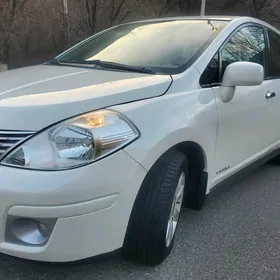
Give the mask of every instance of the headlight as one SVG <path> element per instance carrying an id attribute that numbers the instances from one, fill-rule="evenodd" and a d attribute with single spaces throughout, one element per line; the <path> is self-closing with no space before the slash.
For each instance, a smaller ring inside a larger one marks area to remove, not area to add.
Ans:
<path id="1" fill-rule="evenodd" d="M 1 163 L 5 165 L 32 169 L 49 170 L 57 170 L 78 167 L 95 161 L 112 153 L 130 143 L 140 136 L 137 129 L 124 117 L 118 113 L 107 110 L 98 111 L 82 115 L 60 123 L 36 135 L 18 147 L 5 157 Z"/>

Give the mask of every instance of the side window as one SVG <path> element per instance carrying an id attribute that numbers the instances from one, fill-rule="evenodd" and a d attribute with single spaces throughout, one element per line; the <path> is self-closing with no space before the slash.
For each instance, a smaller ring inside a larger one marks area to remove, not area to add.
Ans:
<path id="1" fill-rule="evenodd" d="M 255 26 L 251 26 L 249 27 L 244 27 L 233 36 L 227 43 L 221 51 L 222 67 L 222 76 L 225 70 L 228 65 L 234 62 L 242 61 L 253 62 L 260 64 L 264 66 L 265 64 L 265 39 L 264 32 L 263 28 Z"/>
<path id="2" fill-rule="evenodd" d="M 274 78 L 277 77 L 279 78 L 280 76 L 280 37 L 273 32 L 268 30 L 269 41 L 270 47 L 270 53 L 269 62 L 268 73 L 268 77 Z"/>
<path id="3" fill-rule="evenodd" d="M 200 79 L 200 84 L 205 86 L 209 86 L 211 84 L 218 83 L 219 81 L 219 56 L 217 53 L 212 60 L 210 62 L 207 67 L 204 71 Z"/>

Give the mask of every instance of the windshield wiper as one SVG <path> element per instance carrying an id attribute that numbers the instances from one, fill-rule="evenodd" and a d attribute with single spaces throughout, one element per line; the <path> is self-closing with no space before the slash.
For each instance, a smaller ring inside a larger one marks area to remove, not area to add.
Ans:
<path id="1" fill-rule="evenodd" d="M 94 65 L 109 69 L 113 69 L 127 71 L 141 73 L 152 74 L 156 74 L 156 72 L 150 69 L 145 67 L 141 67 L 131 66 L 126 65 L 113 62 L 104 61 L 100 60 L 80 61 L 62 61 L 60 62 L 56 60 L 57 61 L 49 61 L 52 62 L 55 64 L 71 64 L 90 65 Z"/>

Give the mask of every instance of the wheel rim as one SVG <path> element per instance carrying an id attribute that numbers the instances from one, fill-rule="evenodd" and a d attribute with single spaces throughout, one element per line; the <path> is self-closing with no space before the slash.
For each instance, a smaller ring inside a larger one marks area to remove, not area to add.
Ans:
<path id="1" fill-rule="evenodd" d="M 168 222 L 166 234 L 166 239 L 165 243 L 166 247 L 169 247 L 174 237 L 178 223 L 179 218 L 182 206 L 183 198 L 184 194 L 185 180 L 185 174 L 186 173 L 182 172 L 179 178 L 174 197 L 171 209 L 170 216 Z"/>

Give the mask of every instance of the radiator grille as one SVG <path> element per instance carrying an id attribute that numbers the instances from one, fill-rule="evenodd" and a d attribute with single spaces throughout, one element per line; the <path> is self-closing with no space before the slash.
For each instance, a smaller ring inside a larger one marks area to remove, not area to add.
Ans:
<path id="1" fill-rule="evenodd" d="M 32 135 L 35 132 L 27 131 L 14 131 L 4 130 L 0 130 L 0 158 L 1 158 L 10 150 L 18 144 Z"/>

